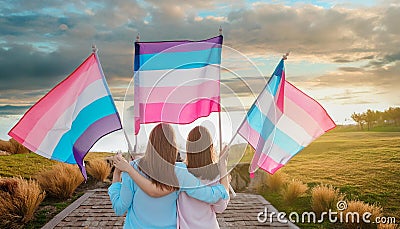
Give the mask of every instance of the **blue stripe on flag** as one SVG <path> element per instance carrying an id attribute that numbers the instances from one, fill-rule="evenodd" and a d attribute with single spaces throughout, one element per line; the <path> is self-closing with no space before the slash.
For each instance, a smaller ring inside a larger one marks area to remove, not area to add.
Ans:
<path id="1" fill-rule="evenodd" d="M 251 127 L 252 128 L 259 133 L 264 140 L 268 139 L 269 135 L 274 131 L 275 125 L 271 122 L 269 118 L 264 115 L 259 109 L 257 106 L 253 106 L 251 110 L 247 115 L 247 121 Z"/>
<path id="2" fill-rule="evenodd" d="M 257 106 L 253 106 L 251 110 L 246 117 L 249 124 L 255 131 L 257 131 L 264 140 L 264 142 L 267 142 L 267 139 L 273 137 L 273 142 L 283 150 L 289 154 L 294 156 L 298 152 L 304 148 L 304 147 L 300 145 L 288 135 L 279 129 L 275 127 L 274 123 L 267 116 L 261 112 Z"/>
<path id="3" fill-rule="evenodd" d="M 279 85 L 281 81 L 282 77 L 281 76 L 273 75 L 271 79 L 270 80 L 267 85 L 267 89 L 270 94 L 272 94 L 272 96 L 276 96 L 277 90 L 278 92 Z"/>
<path id="4" fill-rule="evenodd" d="M 276 96 L 276 94 L 279 88 L 279 84 L 281 83 L 282 79 L 282 73 L 284 69 L 284 63 L 283 59 L 282 59 L 276 68 L 270 79 L 267 84 L 267 87 L 266 87 L 270 94 L 271 94 L 274 96 Z"/>
<path id="5" fill-rule="evenodd" d="M 278 65 L 275 69 L 274 73 L 272 74 L 278 76 L 282 76 L 282 73 L 284 69 L 284 61 L 282 58 Z"/>
<path id="6" fill-rule="evenodd" d="M 98 120 L 114 113 L 117 113 L 113 104 L 112 96 L 105 96 L 90 104 L 80 111 L 76 119 L 72 122 L 71 129 L 63 135 L 54 150 L 51 159 L 59 160 L 60 161 L 69 163 L 76 164 L 73 154 L 73 146 L 75 142 L 85 131 L 88 127 Z"/>
<path id="7" fill-rule="evenodd" d="M 278 128 L 276 128 L 275 136 L 273 142 L 277 145 L 283 150 L 292 156 L 293 156 L 298 152 L 304 148 L 304 147 L 300 145 L 294 140 L 285 133 Z"/>
<path id="8" fill-rule="evenodd" d="M 142 54 L 134 57 L 140 59 L 138 64 L 135 63 L 134 69 L 135 71 L 142 70 L 140 71 L 151 70 L 178 69 L 187 69 L 203 67 L 207 65 L 214 64 L 221 64 L 221 48 L 211 48 L 211 49 L 195 51 L 187 52 L 168 52 L 152 54 Z"/>

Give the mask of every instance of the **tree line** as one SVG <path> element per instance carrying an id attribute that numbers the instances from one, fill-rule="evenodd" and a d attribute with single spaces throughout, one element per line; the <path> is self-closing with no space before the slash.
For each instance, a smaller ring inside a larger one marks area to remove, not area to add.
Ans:
<path id="1" fill-rule="evenodd" d="M 365 127 L 369 130 L 374 127 L 383 126 L 399 126 L 400 124 L 400 107 L 391 107 L 384 111 L 374 111 L 369 109 L 365 112 L 361 113 L 356 113 L 354 112 L 351 116 L 352 119 L 358 124 L 362 131 Z"/>

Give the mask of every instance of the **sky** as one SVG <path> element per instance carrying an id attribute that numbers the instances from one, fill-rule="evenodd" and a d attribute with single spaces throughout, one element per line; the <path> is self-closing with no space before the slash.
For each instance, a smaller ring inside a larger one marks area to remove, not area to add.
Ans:
<path id="1" fill-rule="evenodd" d="M 354 112 L 363 112 L 368 109 L 381 110 L 400 105 L 400 29 L 398 22 L 400 15 L 400 4 L 394 0 L 357 0 L 353 1 L 315 0 L 297 1 L 293 0 L 247 1 L 240 0 L 226 1 L 168 0 L 158 1 L 154 0 L 76 1 L 44 0 L 40 1 L 2 0 L 0 11 L 0 139 L 8 139 L 7 133 L 26 110 L 75 69 L 91 52 L 91 45 L 96 43 L 100 60 L 117 107 L 123 116 L 128 136 L 132 139 L 129 104 L 124 94 L 131 92 L 130 84 L 133 74 L 133 43 L 139 32 L 141 41 L 173 40 L 201 40 L 218 35 L 219 26 L 223 28 L 224 42 L 222 61 L 222 105 L 225 109 L 222 125 L 228 129 L 223 138 L 228 141 L 243 116 L 258 94 L 283 54 L 290 51 L 290 55 L 286 63 L 286 79 L 322 104 L 337 124 L 351 123 L 350 115 Z M 113 150 L 126 150 L 126 145 L 121 131 L 102 139 L 94 146 L 94 150 L 108 151 Z M 213 115 L 209 119 L 200 120 L 198 124 L 216 123 L 217 117 Z M 183 136 L 193 126 L 181 127 Z M 146 139 L 146 132 L 141 137 Z"/>

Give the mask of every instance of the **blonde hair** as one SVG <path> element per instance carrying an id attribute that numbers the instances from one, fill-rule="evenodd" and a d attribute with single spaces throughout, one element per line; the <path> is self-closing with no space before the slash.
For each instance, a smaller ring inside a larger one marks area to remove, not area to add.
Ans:
<path id="1" fill-rule="evenodd" d="M 175 134 L 171 126 L 167 124 L 162 123 L 157 125 L 150 133 L 149 140 L 144 157 L 140 159 L 138 166 L 139 165 L 140 170 L 150 177 L 152 183 L 162 190 L 164 189 L 171 190 L 177 190 L 179 186 L 179 183 L 175 173 L 175 161 L 177 157 L 178 152 L 176 146 Z"/>

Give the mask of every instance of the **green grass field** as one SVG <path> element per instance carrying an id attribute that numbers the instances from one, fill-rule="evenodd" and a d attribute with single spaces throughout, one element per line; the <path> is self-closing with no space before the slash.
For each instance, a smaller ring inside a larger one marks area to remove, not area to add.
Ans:
<path id="1" fill-rule="evenodd" d="M 286 166 L 280 169 L 291 178 L 298 179 L 312 187 L 320 183 L 332 184 L 346 194 L 347 199 L 358 199 L 370 203 L 377 203 L 383 207 L 385 216 L 394 216 L 400 221 L 400 132 L 339 132 L 335 131 L 323 135 L 293 158 Z M 28 178 L 49 167 L 55 162 L 32 153 L 30 154 L 19 154 L 0 157 L 0 176 L 20 176 Z M 294 210 L 300 212 L 311 211 L 310 202 L 310 193 L 289 205 L 284 202 L 280 194 L 267 191 L 261 194 L 279 210 L 289 212 Z M 107 156 L 109 153 L 89 153 L 85 160 Z M 248 146 L 246 152 L 241 161 L 248 162 L 252 159 L 252 152 Z"/>
<path id="2" fill-rule="evenodd" d="M 297 155 L 284 167 L 281 170 L 292 178 L 301 180 L 306 183 L 311 187 L 320 183 L 327 184 L 331 184 L 339 188 L 344 193 L 348 199 L 358 199 L 370 203 L 379 203 L 384 209 L 384 214 L 390 216 L 395 216 L 400 221 L 400 132 L 332 132 L 324 135 L 311 144 Z M 280 210 L 287 211 L 295 209 L 300 210 L 310 210 L 310 195 L 301 198 L 292 205 L 294 206 L 289 206 L 282 201 L 280 196 L 275 193 L 269 193 L 267 192 L 262 194 Z M 252 154 L 248 149 L 241 162 L 250 162 Z"/>
<path id="3" fill-rule="evenodd" d="M 33 177 L 40 172 L 48 169 L 57 162 L 45 158 L 33 153 L 27 154 L 17 154 L 4 156 L 0 156 L 0 177 L 9 177 L 20 176 L 27 179 Z M 40 228 L 61 211 L 79 197 L 84 194 L 85 187 L 82 187 L 74 193 L 73 197 L 66 200 L 61 200 L 49 197 L 46 197 L 37 210 L 34 219 L 27 224 L 24 228 Z M 91 152 L 85 157 L 85 161 L 89 161 L 93 159 L 104 158 L 114 154 L 99 152 Z M 85 183 L 81 184 L 81 186 L 88 186 L 97 182 L 92 179 Z"/>
<path id="4" fill-rule="evenodd" d="M 53 165 L 57 162 L 47 159 L 34 153 L 30 153 L 28 154 L 17 154 L 6 156 L 0 156 L 0 176 L 5 177 L 21 176 L 24 178 L 28 178 L 32 177 L 38 173 L 43 170 L 49 169 Z M 95 153 L 91 152 L 85 157 L 85 161 L 89 161 L 95 158 L 103 158 L 113 154 L 109 153 L 97 152 Z"/>

